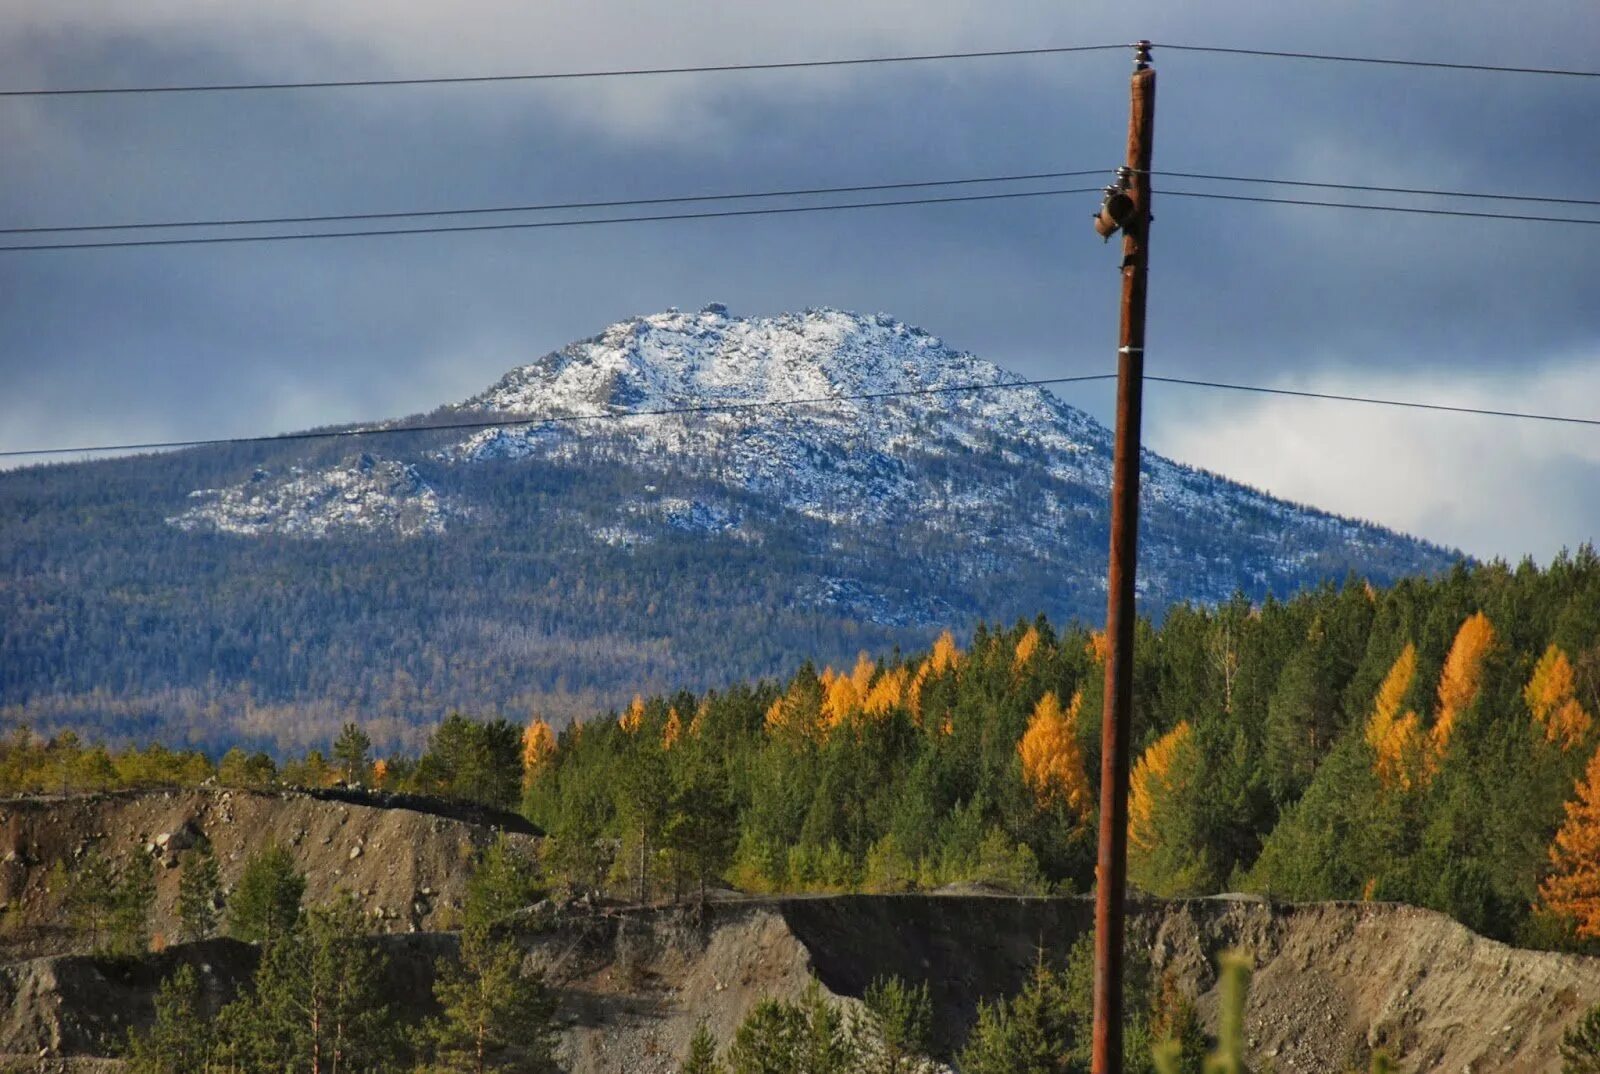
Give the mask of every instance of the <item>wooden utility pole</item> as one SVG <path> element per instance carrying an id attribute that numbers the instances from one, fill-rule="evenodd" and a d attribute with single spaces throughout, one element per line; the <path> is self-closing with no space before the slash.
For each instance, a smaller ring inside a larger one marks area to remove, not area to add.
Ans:
<path id="1" fill-rule="evenodd" d="M 1156 77 L 1150 66 L 1150 42 L 1136 44 L 1126 164 L 1095 225 L 1106 239 L 1118 227 L 1124 233 L 1116 431 L 1111 497 L 1111 528 L 1106 629 L 1108 643 L 1102 728 L 1101 798 L 1097 874 L 1092 1074 L 1120 1074 L 1123 1070 L 1124 1004 L 1124 956 L 1131 691 L 1132 686 L 1142 402 L 1152 152 Z"/>

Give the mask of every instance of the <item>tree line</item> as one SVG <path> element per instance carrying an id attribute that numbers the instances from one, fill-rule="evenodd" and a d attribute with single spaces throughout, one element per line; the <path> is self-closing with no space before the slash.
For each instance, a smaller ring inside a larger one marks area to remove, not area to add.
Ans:
<path id="1" fill-rule="evenodd" d="M 1436 908 L 1492 937 L 1548 946 L 1600 939 L 1600 773 L 1594 717 L 1600 710 L 1600 561 L 1588 547 L 1542 568 L 1488 563 L 1378 589 L 1354 579 L 1281 600 L 1173 607 L 1159 624 L 1140 620 L 1135 649 L 1130 876 L 1136 887 L 1161 896 L 1244 890 L 1297 899 L 1385 899 Z M 10 791 L 217 781 L 247 786 L 349 783 L 457 797 L 523 812 L 549 834 L 545 865 L 559 884 L 641 900 L 698 894 L 720 884 L 748 891 L 903 891 L 981 882 L 1029 892 L 1086 892 L 1093 881 L 1104 639 L 1085 626 L 1040 620 L 979 629 L 960 643 L 947 633 L 927 652 L 861 658 L 840 668 L 805 665 L 788 680 L 644 697 L 613 713 L 566 724 L 450 716 L 434 727 L 419 752 L 375 757 L 369 735 L 353 722 L 327 747 L 287 759 L 235 749 L 217 760 L 156 746 L 118 750 L 18 732 L 0 743 L 0 781 Z"/>

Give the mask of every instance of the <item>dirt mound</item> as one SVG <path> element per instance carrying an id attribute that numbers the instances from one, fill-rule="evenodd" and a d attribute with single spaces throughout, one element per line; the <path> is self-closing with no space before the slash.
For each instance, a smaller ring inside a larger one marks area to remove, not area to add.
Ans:
<path id="1" fill-rule="evenodd" d="M 0 904 L 0 1048 L 0 1054 L 106 1057 L 150 1011 L 156 983 L 180 961 L 194 963 L 213 1003 L 231 996 L 253 965 L 254 951 L 229 940 L 178 946 L 144 959 L 121 962 L 60 954 L 70 942 L 49 877 L 56 862 L 70 866 L 93 844 L 114 859 L 145 853 L 160 861 L 155 929 L 167 937 L 176 933 L 177 851 L 192 840 L 210 840 L 227 886 L 235 883 L 248 855 L 271 840 L 290 848 L 308 877 L 307 902 L 324 903 L 340 890 L 355 893 L 382 933 L 386 944 L 396 996 L 413 1005 L 427 1003 L 435 960 L 455 942 L 438 932 L 455 924 L 474 851 L 492 837 L 492 827 L 415 810 L 298 795 L 201 790 L 0 801 Z M 726 1042 L 748 1011 L 764 996 L 795 998 L 814 980 L 844 1004 L 854 1003 L 874 977 L 891 974 L 931 987 L 940 1052 L 948 1054 L 964 1039 L 980 1001 L 1012 994 L 1022 985 L 1040 949 L 1057 958 L 1091 929 L 1092 907 L 1086 899 L 1019 898 L 990 891 L 915 895 L 715 900 L 701 912 L 666 907 L 625 910 L 573 906 L 528 941 L 530 956 L 561 990 L 564 1064 L 571 1074 L 649 1074 L 675 1070 L 701 1018 Z M 1215 958 L 1230 947 L 1250 952 L 1257 969 L 1246 1023 L 1256 1064 L 1286 1074 L 1343 1070 L 1380 1045 L 1400 1055 L 1404 1070 L 1539 1071 L 1559 1069 L 1557 1046 L 1563 1029 L 1600 997 L 1600 960 L 1519 950 L 1480 937 L 1440 914 L 1389 904 L 1276 905 L 1250 898 L 1137 902 L 1129 917 L 1130 939 L 1156 972 L 1169 972 L 1197 998 L 1203 1016 L 1215 1017 Z"/>
<path id="2" fill-rule="evenodd" d="M 1041 947 L 1057 956 L 1092 927 L 1092 905 L 1085 900 L 909 895 L 809 898 L 708 906 L 703 921 L 683 912 L 642 911 L 567 924 L 540 942 L 541 958 L 564 988 L 564 1055 L 573 1074 L 649 1074 L 673 1071 L 701 1017 L 725 1040 L 762 996 L 797 997 L 813 978 L 845 1003 L 855 1002 L 872 978 L 889 973 L 930 985 L 941 1052 L 964 1040 L 980 999 L 1009 995 L 1021 987 Z M 1386 1046 L 1407 1071 L 1529 1072 L 1559 1069 L 1559 1036 L 1580 1012 L 1600 1000 L 1600 960 L 1519 950 L 1484 939 L 1440 914 L 1389 904 L 1272 905 L 1252 898 L 1140 903 L 1130 917 L 1130 936 L 1157 972 L 1171 971 L 1196 998 L 1205 1018 L 1215 1018 L 1215 958 L 1230 947 L 1249 951 L 1257 966 L 1246 1022 L 1254 1064 L 1286 1074 L 1341 1071 Z"/>
<path id="3" fill-rule="evenodd" d="M 61 890 L 51 890 L 52 867 L 61 862 L 68 870 L 92 845 L 116 862 L 142 853 L 158 860 L 154 930 L 158 944 L 177 937 L 178 852 L 204 838 L 216 854 L 225 890 L 235 884 L 249 856 L 273 840 L 290 850 L 307 879 L 307 903 L 326 903 L 339 891 L 353 893 L 383 933 L 453 928 L 464 897 L 468 863 L 476 850 L 494 837 L 494 826 L 410 808 L 336 800 L 294 792 L 273 794 L 217 789 L 188 790 L 0 800 L 0 961 L 72 951 L 77 939 L 66 930 L 60 908 Z M 511 834 L 514 840 L 533 840 L 533 835 Z"/>
<path id="4" fill-rule="evenodd" d="M 80 955 L 32 959 L 0 965 L 0 1058 L 45 1056 L 80 1061 L 117 1055 L 131 1027 L 146 1027 L 154 1018 L 154 997 L 162 981 L 184 964 L 192 968 L 200 985 L 202 1006 L 212 1014 L 234 998 L 251 977 L 259 960 L 258 947 L 227 938 L 179 945 L 140 959 L 114 959 Z M 431 989 L 436 961 L 458 949 L 453 934 L 425 933 L 378 937 L 377 942 L 387 966 L 380 993 L 381 1001 L 405 1013 L 412 1022 L 432 1013 Z"/>

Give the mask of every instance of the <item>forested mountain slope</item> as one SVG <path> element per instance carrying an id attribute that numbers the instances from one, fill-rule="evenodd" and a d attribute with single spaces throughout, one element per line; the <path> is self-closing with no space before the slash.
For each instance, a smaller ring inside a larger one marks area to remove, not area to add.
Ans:
<path id="1" fill-rule="evenodd" d="M 925 644 L 941 629 L 1037 613 L 1096 622 L 1102 613 L 1110 436 L 1101 425 L 1038 387 L 967 391 L 1017 378 L 894 319 L 827 310 L 744 320 L 713 306 L 628 320 L 511 372 L 482 395 L 398 425 L 540 416 L 568 420 L 457 431 L 200 448 L 158 456 L 31 468 L 0 475 L 0 702 L 8 719 L 124 737 L 287 746 L 326 739 L 344 719 L 361 719 L 381 742 L 417 742 L 416 728 L 452 708 L 525 717 L 530 709 L 562 716 L 619 703 L 633 694 L 790 673 L 803 655 L 828 660 Z M 1287 593 L 1352 571 L 1377 582 L 1442 569 L 1453 554 L 1373 526 L 1286 503 L 1147 453 L 1140 575 L 1145 611 L 1160 615 L 1172 602 Z M 703 408 L 797 398 L 827 400 L 803 406 Z"/>

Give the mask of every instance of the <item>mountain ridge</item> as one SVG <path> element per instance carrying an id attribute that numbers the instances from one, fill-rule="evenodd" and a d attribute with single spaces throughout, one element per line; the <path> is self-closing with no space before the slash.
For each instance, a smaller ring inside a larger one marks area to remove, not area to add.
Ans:
<path id="1" fill-rule="evenodd" d="M 0 651 L 17 671 L 0 682 L 0 706 L 47 725 L 88 709 L 98 732 L 126 725 L 125 699 L 152 725 L 220 694 L 301 713 L 318 735 L 338 711 L 378 708 L 402 736 L 446 707 L 581 712 L 651 689 L 698 688 L 787 672 L 802 659 L 834 660 L 925 643 L 937 629 L 1044 614 L 1096 622 L 1103 612 L 1111 433 L 1091 417 L 990 362 L 892 317 L 827 309 L 743 319 L 716 304 L 631 318 L 516 368 L 467 399 L 389 426 L 507 418 L 482 430 L 395 433 L 354 452 L 345 440 L 228 446 L 0 477 L 0 499 L 29 500 L 30 525 L 0 528 L 0 552 L 22 580 L 0 594 Z M 1158 616 L 1172 602 L 1264 598 L 1355 573 L 1378 582 L 1446 568 L 1459 555 L 1378 526 L 1305 508 L 1145 451 L 1139 587 L 1143 609 Z M 172 667 L 148 644 L 120 653 L 110 623 L 149 620 L 186 655 Z M 84 512 L 113 472 L 128 476 L 122 534 Z M 86 648 L 63 627 L 74 608 L 106 626 Z M 124 561 L 106 562 L 96 544 L 138 537 Z M 59 579 L 86 575 L 109 592 L 76 593 Z M 282 737 L 263 717 L 239 717 L 255 737 Z"/>

